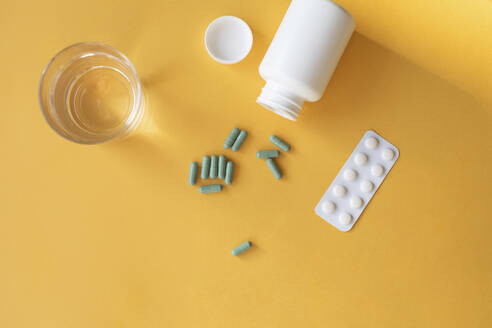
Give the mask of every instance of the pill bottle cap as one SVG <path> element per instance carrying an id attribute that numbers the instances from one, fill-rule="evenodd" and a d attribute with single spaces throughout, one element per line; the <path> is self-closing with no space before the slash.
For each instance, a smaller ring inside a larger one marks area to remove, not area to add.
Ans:
<path id="1" fill-rule="evenodd" d="M 204 40 L 206 49 L 210 56 L 216 61 L 223 64 L 233 64 L 239 62 L 247 56 L 251 49 L 253 41 L 253 36 L 250 27 L 240 18 L 233 16 L 223 16 L 216 19 L 210 23 L 206 30 Z"/>

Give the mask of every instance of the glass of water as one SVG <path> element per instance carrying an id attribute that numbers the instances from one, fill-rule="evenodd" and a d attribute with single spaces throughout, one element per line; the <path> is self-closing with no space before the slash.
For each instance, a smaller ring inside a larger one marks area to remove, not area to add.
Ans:
<path id="1" fill-rule="evenodd" d="M 145 110 L 144 97 L 140 81 L 132 64 L 123 53 L 105 44 L 94 42 L 85 42 L 76 44 L 65 48 L 52 58 L 45 69 L 42 75 L 39 88 L 39 100 L 44 117 L 51 127 L 60 135 L 68 140 L 83 144 L 95 144 L 122 137 L 135 130 L 141 121 Z"/>

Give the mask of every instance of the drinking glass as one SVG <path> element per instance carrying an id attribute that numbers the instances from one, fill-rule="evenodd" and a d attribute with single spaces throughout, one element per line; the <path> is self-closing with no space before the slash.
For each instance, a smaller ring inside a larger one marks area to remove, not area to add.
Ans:
<path id="1" fill-rule="evenodd" d="M 73 142 L 84 144 L 96 144 L 125 136 L 137 128 L 142 119 L 145 110 L 144 97 L 141 84 L 137 74 L 132 64 L 125 55 L 113 47 L 98 42 L 85 42 L 72 45 L 64 49 L 52 58 L 42 73 L 39 89 L 39 99 L 42 112 L 47 122 L 59 135 Z"/>

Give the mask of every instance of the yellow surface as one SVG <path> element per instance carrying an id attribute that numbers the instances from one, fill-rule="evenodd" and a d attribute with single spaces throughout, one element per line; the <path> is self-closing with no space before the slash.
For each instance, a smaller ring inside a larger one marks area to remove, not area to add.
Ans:
<path id="1" fill-rule="evenodd" d="M 430 21 L 430 14 L 416 9 L 410 19 L 398 19 L 399 28 L 417 26 L 423 43 L 412 41 L 414 53 L 433 59 L 421 63 L 425 70 L 391 51 L 390 13 L 421 5 L 422 1 L 380 1 L 376 7 L 385 9 L 365 12 L 368 1 L 341 1 L 354 13 L 358 27 L 322 101 L 305 105 L 299 121 L 292 124 L 253 103 L 263 84 L 256 69 L 288 5 L 288 1 L 57 1 L 11 1 L 2 4 L 0 15 L 2 77 L 0 83 L 2 106 L 0 192 L 0 327 L 92 327 L 492 327 L 492 277 L 491 148 L 492 108 L 479 100 L 490 90 L 490 47 L 490 24 L 477 30 L 477 24 L 491 17 L 490 5 L 480 1 L 452 1 L 456 16 L 438 12 L 444 1 L 426 1 L 437 19 Z M 81 146 L 67 142 L 50 130 L 41 115 L 37 101 L 37 83 L 42 70 L 51 56 L 66 45 L 85 40 L 105 41 L 129 55 L 145 83 L 150 105 L 146 125 L 128 140 L 100 146 Z M 371 127 L 400 148 L 401 157 L 351 232 L 341 233 L 315 215 L 313 208 L 365 131 Z M 252 52 L 240 65 L 222 66 L 208 58 L 202 43 L 204 29 L 213 18 L 227 14 L 240 16 L 253 27 L 255 40 Z M 238 164 L 234 184 L 220 194 L 204 196 L 186 184 L 189 163 L 207 153 L 224 153 Z M 458 68 L 448 68 L 452 77 L 433 75 L 445 66 L 429 69 L 437 52 L 443 54 L 441 63 L 457 64 L 455 50 L 442 40 L 440 49 L 429 48 L 424 21 L 439 29 L 441 20 L 450 25 L 454 16 L 461 25 L 461 34 L 483 44 L 472 43 L 477 54 Z M 275 181 L 263 163 L 254 156 L 256 150 L 270 146 L 267 138 L 273 131 L 292 143 L 293 151 L 278 158 L 286 179 Z M 247 129 L 250 134 L 239 154 L 223 150 L 221 144 L 234 125 Z M 240 258 L 230 256 L 230 249 L 248 238 L 256 245 Z M 392 42 L 398 53 L 403 53 L 401 43 Z"/>
<path id="2" fill-rule="evenodd" d="M 376 1 L 358 0 L 338 0 L 341 4 L 351 12 L 356 19 L 359 31 L 369 38 L 392 50 L 429 71 L 435 73 L 483 101 L 492 105 L 492 0 L 447 0 L 443 1 L 433 0 L 380 0 Z"/>

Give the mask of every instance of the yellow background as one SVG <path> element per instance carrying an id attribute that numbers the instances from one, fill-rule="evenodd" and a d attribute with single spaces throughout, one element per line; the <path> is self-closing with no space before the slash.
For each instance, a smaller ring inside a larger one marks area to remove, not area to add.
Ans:
<path id="1" fill-rule="evenodd" d="M 0 125 L 0 327 L 92 327 L 492 327 L 492 220 L 490 200 L 492 178 L 491 57 L 492 13 L 490 1 L 379 1 L 345 0 L 339 2 L 354 14 L 358 27 L 321 102 L 306 104 L 297 123 L 287 121 L 254 104 L 263 83 L 256 70 L 290 1 L 263 1 L 180 1 L 176 0 L 136 1 L 46 1 L 3 1 L 0 13 L 0 43 L 2 119 Z M 146 88 L 149 104 L 145 125 L 128 139 L 99 146 L 82 146 L 68 142 L 51 131 L 43 119 L 36 99 L 40 73 L 52 55 L 64 47 L 80 41 L 103 41 L 121 50 L 132 60 Z M 341 233 L 314 214 L 314 207 L 367 128 L 376 130 L 401 150 L 399 160 L 351 232 Z M 254 49 L 243 62 L 230 66 L 219 65 L 207 56 L 202 39 L 207 24 L 220 15 L 238 15 L 254 29 Z M 232 157 L 237 167 L 234 183 L 220 194 L 202 195 L 187 183 L 189 162 L 213 153 Z M 254 152 L 269 146 L 268 137 L 273 132 L 290 141 L 294 149 L 277 160 L 286 177 L 277 182 Z M 223 140 L 234 125 L 246 129 L 250 134 L 239 153 L 222 150 Z M 231 249 L 248 238 L 256 245 L 241 257 L 230 256 Z"/>

